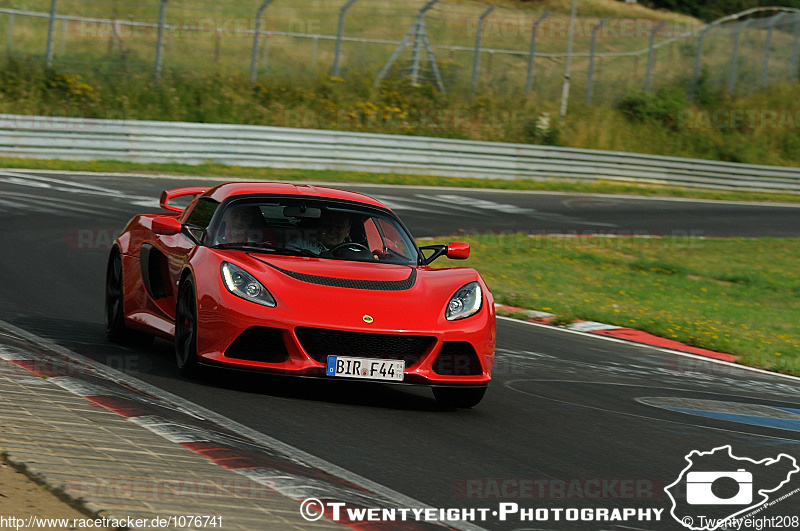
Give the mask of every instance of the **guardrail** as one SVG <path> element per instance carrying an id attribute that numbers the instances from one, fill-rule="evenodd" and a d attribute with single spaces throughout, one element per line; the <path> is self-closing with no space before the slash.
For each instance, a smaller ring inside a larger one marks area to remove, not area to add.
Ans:
<path id="1" fill-rule="evenodd" d="M 174 122 L 109 120 L 0 114 L 0 157 L 78 160 L 116 160 L 138 162 L 199 164 L 209 162 L 240 166 L 312 169 L 327 169 L 503 179 L 598 179 L 719 189 L 800 193 L 800 168 L 752 165 L 628 153 L 532 145 L 469 141 L 438 138 L 257 126 Z"/>

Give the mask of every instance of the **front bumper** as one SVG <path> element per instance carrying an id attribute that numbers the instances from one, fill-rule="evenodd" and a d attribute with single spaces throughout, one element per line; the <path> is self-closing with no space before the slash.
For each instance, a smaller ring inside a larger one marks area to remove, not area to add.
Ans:
<path id="1" fill-rule="evenodd" d="M 342 326 L 340 316 L 343 310 L 332 305 L 330 320 L 319 319 L 306 320 L 279 304 L 276 308 L 264 308 L 221 291 L 217 297 L 204 296 L 199 300 L 198 317 L 198 356 L 201 363 L 237 368 L 296 375 L 326 377 L 325 370 L 328 355 L 386 359 L 402 359 L 406 362 L 403 382 L 426 385 L 487 385 L 491 379 L 496 339 L 494 308 L 488 304 L 477 314 L 467 319 L 428 326 L 405 327 Z"/>

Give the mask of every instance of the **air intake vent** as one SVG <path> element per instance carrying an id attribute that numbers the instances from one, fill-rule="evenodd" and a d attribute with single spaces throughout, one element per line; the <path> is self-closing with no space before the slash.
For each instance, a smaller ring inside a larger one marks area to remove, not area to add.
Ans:
<path id="1" fill-rule="evenodd" d="M 288 353 L 283 339 L 282 330 L 263 327 L 251 327 L 242 333 L 226 350 L 225 356 L 229 358 L 269 363 L 282 363 L 288 360 Z"/>
<path id="2" fill-rule="evenodd" d="M 482 375 L 482 368 L 479 359 L 475 350 L 469 342 L 444 342 L 442 349 L 432 367 L 434 372 L 439 375 L 462 376 Z"/>
<path id="3" fill-rule="evenodd" d="M 295 330 L 297 336 L 303 348 L 312 358 L 321 363 L 326 363 L 328 355 L 360 357 L 379 359 L 400 359 L 405 360 L 407 368 L 413 365 L 435 344 L 436 338 L 431 336 L 422 336 L 362 333 L 300 327 Z"/>

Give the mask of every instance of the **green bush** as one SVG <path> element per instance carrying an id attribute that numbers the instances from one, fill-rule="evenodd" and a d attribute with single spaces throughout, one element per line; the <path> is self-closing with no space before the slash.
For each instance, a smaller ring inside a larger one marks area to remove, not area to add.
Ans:
<path id="1" fill-rule="evenodd" d="M 690 106 L 683 90 L 675 87 L 664 87 L 654 94 L 637 91 L 624 98 L 617 106 L 618 110 L 630 120 L 638 122 L 657 124 L 673 130 L 678 130 L 678 113 Z"/>

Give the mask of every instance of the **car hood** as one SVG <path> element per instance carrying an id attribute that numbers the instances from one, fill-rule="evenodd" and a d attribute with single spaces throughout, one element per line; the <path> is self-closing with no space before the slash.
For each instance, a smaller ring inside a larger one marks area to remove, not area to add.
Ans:
<path id="1" fill-rule="evenodd" d="M 391 289 L 400 290 L 413 288 L 417 267 L 393 264 L 382 264 L 313 258 L 252 256 L 257 260 L 268 266 L 274 270 L 293 278 L 314 284 L 346 287 L 351 284 L 355 289 L 358 284 L 363 284 L 365 288 L 375 284 L 376 289 Z M 384 288 L 376 287 L 382 284 L 387 284 Z"/>
<path id="2" fill-rule="evenodd" d="M 299 325 L 333 327 L 340 329 L 363 329 L 365 315 L 374 318 L 373 330 L 430 330 L 445 326 L 444 311 L 450 299 L 459 288 L 468 283 L 480 279 L 478 273 L 471 268 L 441 269 L 391 264 L 366 263 L 299 257 L 289 257 L 240 253 L 236 261 L 262 282 L 276 299 L 279 308 L 292 314 Z M 487 303 L 491 301 L 490 295 L 483 285 Z"/>

